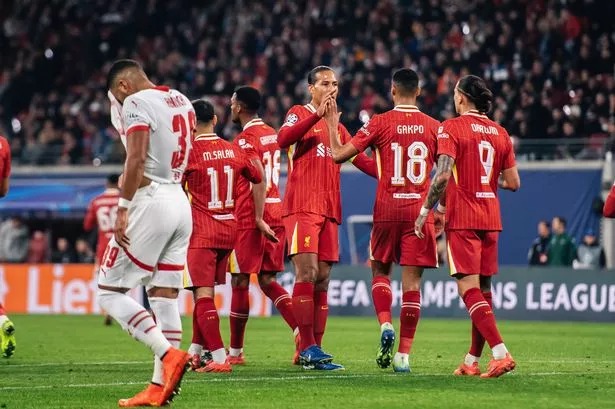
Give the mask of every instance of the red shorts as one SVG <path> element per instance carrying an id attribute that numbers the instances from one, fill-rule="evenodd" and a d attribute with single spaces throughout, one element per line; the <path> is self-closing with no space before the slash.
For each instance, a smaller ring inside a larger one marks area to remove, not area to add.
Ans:
<path id="1" fill-rule="evenodd" d="M 375 222 L 372 229 L 370 241 L 370 259 L 385 263 L 393 262 L 403 266 L 411 266 L 432 268 L 438 266 L 437 259 L 436 235 L 433 223 L 425 223 L 423 231 L 425 235 L 424 239 L 420 239 L 415 235 L 413 223 L 405 222 Z"/>
<path id="2" fill-rule="evenodd" d="M 198 287 L 213 287 L 219 284 L 225 284 L 229 257 L 232 250 L 228 249 L 194 248 L 189 248 L 187 258 L 188 275 L 184 278 L 184 288 L 191 289 Z"/>
<path id="3" fill-rule="evenodd" d="M 257 229 L 247 229 L 239 230 L 235 248 L 230 258 L 229 269 L 230 273 L 244 273 L 249 274 L 263 272 L 280 272 L 284 270 L 285 229 L 279 225 L 272 228 L 280 242 L 277 243 L 271 242 Z"/>
<path id="4" fill-rule="evenodd" d="M 491 276 L 497 274 L 498 268 L 498 245 L 499 231 L 471 230 L 446 230 L 447 249 L 450 271 L 450 275 L 461 274 L 478 274 L 486 276 Z"/>
<path id="5" fill-rule="evenodd" d="M 285 228 L 288 247 L 288 255 L 291 256 L 302 253 L 317 253 L 319 261 L 330 262 L 339 262 L 338 224 L 333 219 L 320 215 L 312 213 L 294 213 L 283 218 Z"/>

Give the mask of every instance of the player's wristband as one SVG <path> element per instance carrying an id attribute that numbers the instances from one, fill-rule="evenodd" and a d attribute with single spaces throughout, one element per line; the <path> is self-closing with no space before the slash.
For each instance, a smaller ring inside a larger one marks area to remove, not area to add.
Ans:
<path id="1" fill-rule="evenodd" d="M 438 204 L 436 210 L 438 212 L 443 214 L 446 213 L 446 207 L 440 204 Z"/>
<path id="2" fill-rule="evenodd" d="M 120 198 L 118 202 L 118 207 L 123 208 L 129 208 L 131 203 L 131 201 L 127 199 L 124 198 Z"/>
<path id="3" fill-rule="evenodd" d="M 426 207 L 421 207 L 420 211 L 420 215 L 423 216 L 427 216 L 429 213 L 430 209 L 424 208 Z"/>

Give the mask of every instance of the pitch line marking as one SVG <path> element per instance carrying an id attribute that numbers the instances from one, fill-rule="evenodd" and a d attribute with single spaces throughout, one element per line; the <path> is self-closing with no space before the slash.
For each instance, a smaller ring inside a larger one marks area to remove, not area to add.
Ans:
<path id="1" fill-rule="evenodd" d="M 12 364 L 7 362 L 5 365 L 0 364 L 0 368 L 4 366 L 10 368 L 42 367 L 59 366 L 65 366 L 69 365 L 74 366 L 79 366 L 124 365 L 135 365 L 152 364 L 153 359 L 150 361 L 118 361 L 96 362 L 53 362 L 43 363 L 21 364 Z M 579 359 L 573 360 L 519 360 L 520 363 L 534 364 L 532 363 L 566 364 L 615 364 L 615 360 L 595 360 L 589 359 L 583 360 Z M 432 363 L 437 362 L 446 363 L 451 361 L 440 359 L 417 359 L 414 363 Z M 369 359 L 362 360 L 344 360 L 345 363 L 362 363 L 373 362 Z"/>
<path id="2" fill-rule="evenodd" d="M 236 377 L 205 379 L 185 379 L 182 383 L 212 383 L 235 382 L 287 381 L 334 379 L 380 378 L 385 377 L 404 377 L 404 375 L 392 374 L 350 374 L 346 375 L 318 375 L 308 376 L 304 375 L 271 377 Z M 148 381 L 130 382 L 95 383 L 79 384 L 42 385 L 24 386 L 14 386 L 0 387 L 0 391 L 21 390 L 31 390 L 35 389 L 44 390 L 51 389 L 92 388 L 116 386 L 142 385 Z M 575 372 L 543 372 L 541 373 L 526 373 L 517 375 L 513 373 L 507 376 L 530 377 L 561 376 L 565 375 L 578 376 L 579 374 Z M 435 374 L 415 374 L 408 376 L 408 378 L 441 377 L 445 376 L 453 378 L 452 373 L 439 373 Z M 588 373 L 591 374 L 615 374 L 615 371 L 601 371 Z"/>

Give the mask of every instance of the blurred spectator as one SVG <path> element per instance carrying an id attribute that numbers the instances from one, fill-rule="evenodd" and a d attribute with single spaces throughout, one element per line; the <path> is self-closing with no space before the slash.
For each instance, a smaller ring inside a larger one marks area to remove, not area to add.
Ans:
<path id="1" fill-rule="evenodd" d="M 28 263 L 44 263 L 49 261 L 49 244 L 47 235 L 39 230 L 35 230 L 29 242 L 29 246 L 27 260 Z"/>
<path id="2" fill-rule="evenodd" d="M 76 257 L 74 251 L 70 248 L 70 244 L 66 238 L 62 237 L 57 239 L 56 250 L 52 252 L 51 261 L 54 263 L 72 263 L 76 262 Z"/>
<path id="3" fill-rule="evenodd" d="M 493 117 L 520 139 L 518 159 L 583 158 L 600 157 L 604 149 L 601 138 L 594 139 L 590 150 L 583 150 L 590 135 L 606 133 L 615 116 L 614 43 L 612 17 L 615 13 L 615 1 L 530 1 L 498 0 L 464 1 L 432 0 L 399 1 L 383 0 L 327 1 L 326 6 L 314 1 L 255 0 L 248 3 L 238 0 L 215 0 L 198 3 L 186 0 L 65 1 L 9 1 L 0 14 L 0 127 L 7 131 L 17 164 L 81 164 L 122 162 L 123 152 L 118 136 L 109 123 L 104 77 L 113 59 L 130 57 L 141 61 L 153 82 L 173 86 L 192 98 L 207 94 L 217 106 L 220 134 L 234 133 L 225 108 L 232 90 L 243 83 L 259 88 L 264 96 L 263 120 L 278 128 L 289 105 L 305 101 L 305 74 L 314 65 L 329 64 L 337 70 L 341 86 L 338 104 L 344 107 L 342 121 L 354 132 L 362 125 L 358 114 L 363 109 L 368 116 L 386 109 L 392 69 L 407 66 L 420 72 L 422 89 L 421 110 L 441 120 L 455 115 L 450 93 L 458 77 L 469 72 L 486 77 L 497 98 Z M 553 141 L 555 137 L 566 137 L 562 143 Z"/>
<path id="4" fill-rule="evenodd" d="M 529 265 L 534 266 L 544 266 L 548 264 L 548 259 L 547 255 L 548 251 L 548 245 L 551 239 L 550 225 L 548 221 L 543 220 L 538 223 L 537 232 L 538 230 L 538 236 L 533 242 L 528 254 Z"/>
<path id="5" fill-rule="evenodd" d="M 600 244 L 598 239 L 594 231 L 590 228 L 586 233 L 581 244 L 578 246 L 576 259 L 572 262 L 575 269 L 602 269 L 606 267 L 606 258 L 604 250 Z"/>
<path id="6" fill-rule="evenodd" d="M 76 256 L 76 263 L 94 263 L 94 254 L 86 240 L 82 238 L 78 238 L 75 244 Z"/>
<path id="7" fill-rule="evenodd" d="M 15 263 L 25 262 L 28 251 L 28 228 L 23 223 L 21 219 L 17 217 L 11 217 L 0 225 L 0 261 Z"/>
<path id="8" fill-rule="evenodd" d="M 548 263 L 549 266 L 572 266 L 573 262 L 577 256 L 576 251 L 576 247 L 573 240 L 566 231 L 566 220 L 562 217 L 554 217 L 552 221 L 552 234 L 551 239 L 548 245 L 547 253 Z"/>

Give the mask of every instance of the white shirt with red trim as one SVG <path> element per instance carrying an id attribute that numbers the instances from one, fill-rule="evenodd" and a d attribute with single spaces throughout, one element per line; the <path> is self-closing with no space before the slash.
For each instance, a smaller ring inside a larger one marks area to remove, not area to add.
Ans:
<path id="1" fill-rule="evenodd" d="M 195 112 L 188 98 L 178 91 L 161 86 L 140 91 L 127 97 L 124 101 L 122 107 L 122 123 L 125 134 L 120 136 L 125 147 L 126 141 L 134 131 L 149 131 L 149 144 L 145 164 L 144 176 L 158 183 L 181 183 L 182 178 L 188 162 L 188 154 L 191 147 L 191 136 L 196 120 Z"/>

